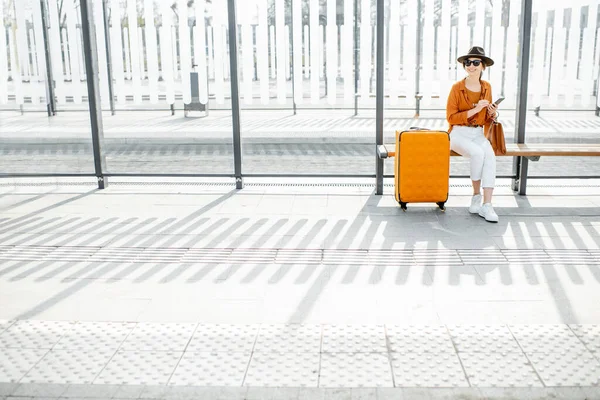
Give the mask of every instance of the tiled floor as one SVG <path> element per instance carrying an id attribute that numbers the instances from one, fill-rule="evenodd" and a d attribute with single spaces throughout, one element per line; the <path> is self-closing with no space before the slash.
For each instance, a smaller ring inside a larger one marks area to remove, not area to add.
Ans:
<path id="1" fill-rule="evenodd" d="M 426 205 L 415 205 L 404 214 L 391 197 L 389 185 L 384 196 L 374 196 L 370 186 L 249 186 L 240 192 L 223 185 L 112 185 L 102 192 L 84 185 L 21 185 L 2 182 L 0 229 L 0 397 L 67 398 L 337 399 L 506 398 L 600 398 L 600 309 L 592 305 L 600 303 L 600 190 L 556 181 L 551 187 L 532 185 L 527 197 L 514 196 L 506 186 L 499 186 L 495 200 L 501 222 L 493 225 L 467 213 L 468 187 L 453 185 L 446 213 Z"/>

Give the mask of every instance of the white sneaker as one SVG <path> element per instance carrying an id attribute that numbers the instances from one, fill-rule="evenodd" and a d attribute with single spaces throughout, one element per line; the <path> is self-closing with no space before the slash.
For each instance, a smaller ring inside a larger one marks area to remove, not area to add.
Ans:
<path id="1" fill-rule="evenodd" d="M 477 195 L 473 195 L 471 200 L 471 204 L 469 208 L 469 212 L 473 214 L 476 214 L 480 212 L 482 201 L 482 196 L 483 195 L 479 194 Z"/>
<path id="2" fill-rule="evenodd" d="M 498 216 L 495 212 L 493 208 L 491 203 L 484 203 L 481 207 L 478 214 L 486 220 L 486 221 L 491 222 L 498 222 L 499 220 Z"/>

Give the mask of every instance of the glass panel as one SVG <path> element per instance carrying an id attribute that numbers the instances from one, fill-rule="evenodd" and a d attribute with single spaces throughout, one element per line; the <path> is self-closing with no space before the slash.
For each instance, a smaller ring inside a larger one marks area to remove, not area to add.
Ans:
<path id="1" fill-rule="evenodd" d="M 0 52 L 0 104 L 2 111 L 0 130 L 0 172 L 7 174 L 94 174 L 94 168 L 90 122 L 87 103 L 80 109 L 85 112 L 71 114 L 60 114 L 50 119 L 47 115 L 47 97 L 46 93 L 47 75 L 40 2 L 33 0 L 1 0 L 0 14 L 0 48 L 5 49 Z M 49 16 L 51 29 L 48 30 L 52 71 L 56 82 L 56 93 L 59 109 L 65 105 L 67 98 L 81 100 L 85 92 L 85 75 L 83 66 L 77 73 L 69 75 L 69 83 L 65 79 L 62 56 L 68 58 L 71 51 L 78 66 L 83 52 L 81 40 L 72 44 L 62 53 L 58 24 L 58 12 L 55 2 L 50 1 Z M 78 26 L 80 18 L 79 9 L 75 10 L 72 2 L 66 2 L 62 11 L 63 29 Z"/>
<path id="2" fill-rule="evenodd" d="M 598 68 L 599 48 L 596 43 L 596 33 L 599 27 L 598 2 L 590 0 L 576 1 L 566 3 L 535 0 L 533 10 L 532 45 L 532 61 L 530 65 L 530 72 L 529 108 L 539 108 L 539 116 L 528 114 L 526 141 L 530 143 L 558 143 L 597 144 L 600 130 L 600 119 L 593 113 L 596 108 L 598 88 Z M 598 176 L 600 169 L 600 159 L 596 157 L 542 157 L 539 162 L 529 162 L 529 176 Z"/>
<path id="3" fill-rule="evenodd" d="M 243 174 L 305 174 L 374 175 L 374 154 L 375 130 L 374 109 L 362 110 L 359 117 L 354 116 L 355 85 L 363 86 L 360 106 L 375 104 L 370 100 L 364 101 L 374 92 L 372 66 L 375 1 L 369 0 L 250 0 L 238 3 L 240 92 L 242 112 Z M 362 62 L 361 77 L 355 75 L 355 56 L 357 65 Z M 352 51 L 355 46 L 359 49 L 356 54 Z M 354 26 L 356 15 L 358 24 Z"/>
<path id="4" fill-rule="evenodd" d="M 106 112 L 104 118 L 108 172 L 114 174 L 233 174 L 233 161 L 227 18 L 227 0 L 164 0 L 111 0 L 109 24 L 115 95 L 116 116 L 109 116 Z M 108 110 L 109 105 L 105 100 L 103 107 Z"/>

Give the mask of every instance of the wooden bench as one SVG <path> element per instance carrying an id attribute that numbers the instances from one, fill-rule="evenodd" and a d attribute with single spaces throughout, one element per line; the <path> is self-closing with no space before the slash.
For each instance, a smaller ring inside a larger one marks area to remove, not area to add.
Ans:
<path id="1" fill-rule="evenodd" d="M 596 144 L 556 144 L 540 143 L 524 144 L 506 143 L 507 153 L 501 156 L 518 156 L 525 157 L 532 161 L 538 161 L 541 156 L 600 156 L 600 143 Z M 378 157 L 383 159 L 388 158 L 395 157 L 395 144 L 385 144 L 377 147 L 377 151 Z M 460 156 L 460 155 L 451 150 L 451 156 Z"/>

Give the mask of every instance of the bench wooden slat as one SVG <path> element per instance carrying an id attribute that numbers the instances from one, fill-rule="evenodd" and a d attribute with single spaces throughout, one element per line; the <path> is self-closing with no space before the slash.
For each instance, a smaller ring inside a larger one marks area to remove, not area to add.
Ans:
<path id="1" fill-rule="evenodd" d="M 600 144 L 566 144 L 544 143 L 521 144 L 511 143 L 506 143 L 507 151 L 506 156 L 522 156 L 526 157 L 543 156 L 600 156 Z M 383 145 L 387 151 L 387 157 L 395 157 L 395 145 L 391 144 Z M 451 156 L 460 156 L 460 155 L 452 151 L 451 152 Z"/>

